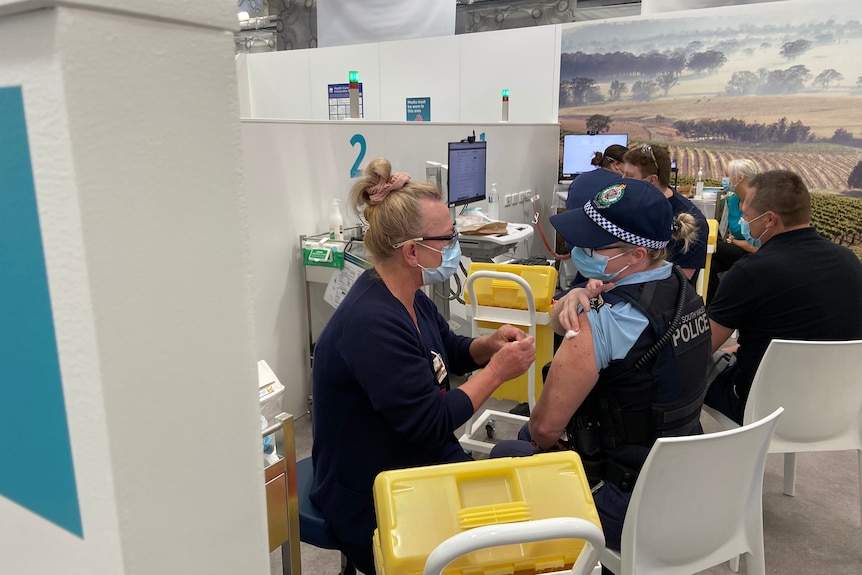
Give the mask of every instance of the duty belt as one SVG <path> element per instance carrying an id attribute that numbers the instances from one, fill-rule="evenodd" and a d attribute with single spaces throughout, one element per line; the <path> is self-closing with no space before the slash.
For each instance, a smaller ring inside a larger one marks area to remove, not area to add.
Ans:
<path id="1" fill-rule="evenodd" d="M 639 471 L 629 468 L 611 460 L 599 461 L 587 461 L 582 461 L 591 485 L 599 480 L 616 485 L 622 491 L 628 493 L 632 491 L 639 475 Z"/>

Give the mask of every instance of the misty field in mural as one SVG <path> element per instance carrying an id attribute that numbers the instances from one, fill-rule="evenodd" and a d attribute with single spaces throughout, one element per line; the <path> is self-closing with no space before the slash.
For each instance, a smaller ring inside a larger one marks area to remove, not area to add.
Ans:
<path id="1" fill-rule="evenodd" d="M 854 194 L 849 190 L 862 190 L 862 22 L 850 16 L 859 13 L 855 0 L 828 3 L 806 1 L 691 11 L 662 17 L 568 25 L 563 28 L 559 117 L 563 133 L 608 132 L 629 134 L 629 142 L 651 141 L 668 145 L 679 166 L 680 182 L 688 182 L 701 167 L 707 178 L 717 185 L 730 158 L 750 158 L 762 169 L 784 168 L 798 171 L 813 191 Z"/>
<path id="2" fill-rule="evenodd" d="M 627 133 L 631 145 L 647 141 L 667 145 L 678 166 L 678 184 L 692 183 L 701 168 L 709 185 L 719 185 L 730 159 L 751 158 L 761 170 L 788 169 L 801 174 L 812 193 L 812 222 L 822 235 L 852 248 L 862 259 L 862 21 L 857 0 L 839 0 L 827 3 L 816 0 L 794 1 L 687 11 L 648 18 L 624 19 L 566 25 L 562 30 L 559 117 L 562 133 Z"/>

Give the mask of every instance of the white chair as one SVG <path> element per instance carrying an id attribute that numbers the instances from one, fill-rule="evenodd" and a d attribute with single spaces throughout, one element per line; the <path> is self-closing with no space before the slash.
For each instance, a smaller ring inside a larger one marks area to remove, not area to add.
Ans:
<path id="1" fill-rule="evenodd" d="M 596 562 L 604 549 L 604 536 L 600 528 L 589 520 L 571 517 L 558 517 L 521 522 L 478 527 L 455 535 L 441 542 L 429 555 L 424 568 L 424 575 L 442 575 L 446 566 L 454 560 L 468 553 L 495 546 L 564 538 L 581 539 L 586 543 L 571 570 L 555 572 L 576 575 L 585 575 L 594 571 Z"/>
<path id="2" fill-rule="evenodd" d="M 771 342 L 763 357 L 753 380 L 743 417 L 743 424 L 759 419 L 778 406 L 783 406 L 786 412 L 776 430 L 769 449 L 769 453 L 784 453 L 784 494 L 795 496 L 796 452 L 856 450 L 859 461 L 860 481 L 860 506 L 862 506 L 862 376 L 862 340 L 825 342 L 784 340 L 776 339 Z M 705 405 L 703 409 L 727 429 L 738 427 L 735 421 Z"/>
<path id="3" fill-rule="evenodd" d="M 777 421 L 783 410 L 779 408 L 766 418 L 740 428 L 712 434 L 658 439 L 651 450 L 636 482 L 623 526 L 620 553 L 606 548 L 599 561 L 617 575 L 649 574 L 689 575 L 730 560 L 732 570 L 737 570 L 739 555 L 745 554 L 748 575 L 765 575 L 762 517 L 762 484 L 768 445 Z"/>

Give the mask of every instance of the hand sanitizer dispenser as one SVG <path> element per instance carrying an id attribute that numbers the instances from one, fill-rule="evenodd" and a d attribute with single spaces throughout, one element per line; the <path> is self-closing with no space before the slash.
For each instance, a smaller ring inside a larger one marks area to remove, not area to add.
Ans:
<path id="1" fill-rule="evenodd" d="M 492 220 L 499 221 L 499 196 L 496 183 L 492 183 L 487 199 L 488 203 L 488 217 Z"/>

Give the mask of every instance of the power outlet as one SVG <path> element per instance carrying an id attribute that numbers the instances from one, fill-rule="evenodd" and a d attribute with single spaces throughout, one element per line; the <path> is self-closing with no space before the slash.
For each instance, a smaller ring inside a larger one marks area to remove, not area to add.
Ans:
<path id="1" fill-rule="evenodd" d="M 519 198 L 517 203 L 523 203 L 526 201 L 527 197 L 527 191 L 520 191 L 518 194 Z"/>
<path id="2" fill-rule="evenodd" d="M 504 205 L 507 206 L 511 206 L 513 202 L 513 194 L 506 194 L 505 197 Z"/>

